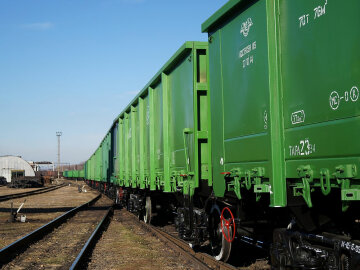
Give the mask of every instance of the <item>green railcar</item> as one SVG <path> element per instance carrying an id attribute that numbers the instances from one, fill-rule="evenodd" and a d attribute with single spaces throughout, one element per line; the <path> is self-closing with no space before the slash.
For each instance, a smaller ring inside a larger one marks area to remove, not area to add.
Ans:
<path id="1" fill-rule="evenodd" d="M 351 50 L 360 38 L 353 31 L 343 32 L 347 25 L 356 25 L 359 19 L 354 14 L 360 4 L 356 1 L 350 1 L 345 5 L 339 1 L 329 3 L 322 1 L 308 2 L 302 1 L 258 1 L 247 7 L 243 7 L 245 1 L 231 1 L 203 25 L 203 31 L 209 32 L 210 67 L 211 87 L 211 106 L 212 120 L 219 124 L 212 130 L 214 142 L 212 151 L 214 160 L 214 189 L 216 195 L 223 196 L 226 189 L 226 180 L 219 174 L 225 171 L 242 178 L 243 185 L 248 174 L 252 179 L 261 178 L 257 183 L 253 180 L 254 193 L 270 193 L 270 206 L 287 206 L 287 184 L 292 187 L 291 192 L 294 196 L 302 196 L 308 205 L 312 207 L 311 192 L 312 188 L 319 190 L 325 195 L 329 194 L 332 188 L 340 188 L 344 211 L 349 206 L 348 202 L 360 200 L 358 194 L 359 184 L 357 175 L 359 147 L 352 138 L 357 131 L 359 110 L 357 101 L 359 93 L 358 87 L 359 69 L 355 68 L 360 58 L 360 52 Z M 336 62 L 329 56 L 340 47 L 345 51 L 352 52 L 343 56 Z M 223 20 L 235 12 L 239 14 L 225 24 Z M 342 35 L 341 41 L 333 42 L 333 35 Z M 346 18 L 339 23 L 336 18 L 340 16 Z M 302 11 L 307 16 L 299 16 Z M 237 194 L 240 200 L 240 190 Z M 251 151 L 256 148 L 261 150 Z"/>
<path id="2" fill-rule="evenodd" d="M 186 42 L 152 79 L 126 109 L 119 115 L 118 126 L 118 158 L 119 166 L 118 184 L 121 186 L 169 192 L 175 192 L 181 189 L 184 194 L 193 194 L 195 189 L 199 184 L 200 179 L 211 182 L 209 171 L 210 158 L 208 148 L 208 105 L 207 62 L 206 57 L 208 44 L 199 42 Z"/>
<path id="3" fill-rule="evenodd" d="M 209 33 L 210 66 L 211 88 L 211 106 L 212 120 L 219 124 L 212 131 L 214 143 L 212 151 L 214 160 L 214 191 L 217 196 L 223 196 L 226 190 L 226 180 L 219 174 L 226 171 L 241 178 L 244 184 L 247 177 L 261 179 L 252 181 L 255 194 L 270 193 L 270 205 L 274 207 L 283 207 L 287 205 L 287 184 L 291 185 L 294 196 L 303 196 L 308 206 L 312 207 L 311 188 L 321 190 L 326 196 L 333 187 L 340 188 L 344 208 L 348 207 L 348 202 L 360 200 L 356 189 L 360 188 L 356 171 L 360 164 L 358 158 L 359 148 L 352 138 L 359 126 L 357 117 L 360 111 L 357 101 L 359 93 L 358 87 L 360 71 L 356 66 L 360 57 L 360 52 L 352 50 L 354 44 L 359 43 L 359 37 L 352 31 L 343 32 L 347 25 L 355 25 L 360 21 L 355 14 L 360 4 L 356 1 L 349 1 L 345 4 L 340 1 L 290 1 L 230 1 L 203 25 L 203 31 Z M 330 56 L 340 48 L 345 52 L 352 52 L 336 58 Z M 230 17 L 233 12 L 238 14 L 223 25 L 223 20 Z M 333 35 L 342 36 L 337 42 L 333 41 Z M 337 17 L 345 18 L 338 23 Z M 240 189 L 236 193 L 240 200 Z M 253 4 L 245 7 L 245 2 Z M 346 178 L 348 183 L 344 184 Z"/>
<path id="4" fill-rule="evenodd" d="M 85 161 L 83 171 L 83 177 L 84 181 L 86 179 L 88 179 L 88 161 Z"/>
<path id="5" fill-rule="evenodd" d="M 119 186 L 146 189 L 153 191 L 158 190 L 171 193 L 180 190 L 185 194 L 193 194 L 201 179 L 211 184 L 209 141 L 207 63 L 207 43 L 201 42 L 186 42 L 152 79 L 124 111 L 117 118 L 95 153 L 96 159 L 95 171 L 97 175 L 89 180 L 111 182 Z"/>
<path id="6" fill-rule="evenodd" d="M 93 161 L 93 156 L 91 156 L 89 160 L 86 161 L 87 166 L 87 170 L 86 179 L 88 180 L 92 180 L 94 179 L 93 174 L 93 164 L 92 159 Z"/>
<path id="7" fill-rule="evenodd" d="M 284 206 L 284 189 L 282 183 L 285 180 L 278 177 L 283 175 L 283 167 L 279 167 L 277 155 L 281 154 L 282 148 L 274 148 L 279 138 L 270 131 L 278 131 L 278 121 L 270 121 L 270 117 L 274 115 L 274 107 L 270 105 L 270 96 L 274 97 L 277 93 L 270 92 L 269 70 L 266 5 L 266 1 L 258 1 L 242 13 L 240 8 L 240 14 L 226 24 L 221 24 L 220 20 L 228 17 L 227 13 L 234 8 L 231 4 L 240 4 L 245 1 L 232 1 L 203 25 L 203 31 L 209 31 L 209 55 L 211 102 L 211 118 L 213 123 L 212 130 L 213 185 L 215 196 L 224 197 L 227 190 L 234 190 L 238 198 L 241 199 L 242 187 L 252 188 L 258 196 L 265 192 L 270 194 L 271 206 Z M 229 182 L 229 175 L 237 177 Z M 254 178 L 258 178 L 255 185 L 253 185 Z"/>
<path id="8" fill-rule="evenodd" d="M 102 173 L 102 145 L 100 145 L 100 146 L 97 150 L 95 154 L 94 166 L 95 178 L 96 181 L 101 181 Z"/>
<path id="9" fill-rule="evenodd" d="M 109 182 L 110 180 L 111 175 L 110 171 L 111 159 L 114 157 L 110 157 L 111 155 L 111 133 L 108 133 L 102 143 L 102 151 L 101 156 L 102 154 L 101 165 L 101 181 L 104 182 Z"/>
<path id="10" fill-rule="evenodd" d="M 360 24 L 360 1 L 343 1 L 317 0 L 313 1 L 289 0 L 269 0 L 257 1 L 231 0 L 202 25 L 202 31 L 209 34 L 209 56 L 211 100 L 211 112 L 212 130 L 213 186 L 215 195 L 221 198 L 235 195 L 244 207 L 240 209 L 240 215 L 244 223 L 253 223 L 250 230 L 258 230 L 258 235 L 265 234 L 256 224 L 256 218 L 262 218 L 269 224 L 273 222 L 271 232 L 275 226 L 286 228 L 285 223 L 291 224 L 292 217 L 302 237 L 290 230 L 275 231 L 274 236 L 273 263 L 274 267 L 286 267 L 283 257 L 291 261 L 291 265 L 303 265 L 307 267 L 336 268 L 355 257 L 355 253 L 345 246 L 358 245 L 353 243 L 342 244 L 341 251 L 326 252 L 326 245 L 310 238 L 309 232 L 328 232 L 351 235 L 352 239 L 360 240 L 355 219 L 359 219 L 360 178 L 357 172 L 360 165 L 360 144 L 353 139 L 360 130 L 360 107 L 358 102 L 360 79 L 360 52 L 356 47 L 360 40 L 360 29 L 354 26 Z M 300 241 L 301 237 L 308 240 L 307 244 L 318 247 L 318 254 L 311 254 L 303 243 L 298 246 L 298 254 L 293 254 L 289 247 Z M 341 245 L 334 236 L 326 239 L 332 246 Z M 300 257 L 305 254 L 308 259 L 305 263 Z M 331 261 L 334 256 L 339 260 L 339 264 Z M 263 206 L 283 208 L 278 210 Z M 289 214 L 283 215 L 285 207 Z"/>
<path id="11" fill-rule="evenodd" d="M 90 162 L 91 160 L 91 178 L 89 179 L 94 180 L 95 180 L 95 172 L 96 156 L 94 152 L 93 157 L 92 155 Z"/>

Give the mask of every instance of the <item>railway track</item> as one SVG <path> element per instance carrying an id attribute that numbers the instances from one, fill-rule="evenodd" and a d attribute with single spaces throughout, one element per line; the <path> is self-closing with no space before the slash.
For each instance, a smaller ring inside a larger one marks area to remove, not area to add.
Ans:
<path id="1" fill-rule="evenodd" d="M 0 250 L 0 263 L 1 269 L 11 269 L 15 267 L 22 269 L 26 269 L 30 268 L 34 269 L 43 268 L 62 268 L 79 269 L 87 257 L 89 251 L 95 243 L 98 236 L 112 212 L 113 203 L 106 197 L 99 195 L 97 197 L 78 207 L 74 208 L 32 232 Z"/>
<path id="2" fill-rule="evenodd" d="M 236 266 L 216 260 L 214 257 L 207 253 L 206 249 L 202 248 L 201 251 L 196 251 L 190 247 L 188 243 L 178 237 L 178 233 L 172 225 L 162 227 L 146 224 L 134 214 L 123 209 L 122 210 L 118 210 L 116 215 L 122 217 L 119 219 L 123 219 L 126 216 L 148 233 L 158 239 L 165 244 L 165 246 L 172 248 L 177 253 L 181 254 L 186 261 L 190 262 L 194 269 L 205 269 L 228 270 L 238 270 L 269 269 L 272 267 L 268 264 L 268 260 L 264 257 L 261 257 L 244 262 L 238 263 L 240 262 L 232 261 Z M 132 226 L 129 223 L 124 223 L 128 226 Z M 248 256 L 252 251 L 249 253 L 244 256 Z"/>
<path id="3" fill-rule="evenodd" d="M 135 222 L 137 221 L 141 226 L 145 230 L 149 232 L 156 237 L 180 253 L 195 264 L 201 269 L 206 269 L 229 270 L 233 270 L 237 269 L 237 268 L 229 264 L 219 261 L 215 260 L 212 256 L 206 253 L 196 252 L 190 247 L 188 243 L 180 239 L 170 232 L 165 231 L 157 227 L 150 225 L 138 220 L 138 217 L 128 212 L 126 213 L 131 215 Z"/>
<path id="4" fill-rule="evenodd" d="M 101 233 L 106 229 L 111 219 L 113 212 L 113 204 L 109 199 L 104 196 L 98 195 L 97 197 L 78 207 L 74 208 L 43 226 L 0 250 L 0 269 L 11 269 L 15 267 L 21 269 L 36 269 L 41 268 L 64 269 L 86 269 L 92 251 L 100 237 Z M 207 269 L 230 270 L 238 269 L 231 265 L 216 260 L 208 254 L 200 252 L 196 252 L 184 241 L 178 238 L 174 232 L 146 224 L 142 221 L 139 222 L 138 217 L 126 211 L 121 211 L 122 215 L 126 215 L 144 230 L 163 242 L 166 246 L 171 248 L 196 269 Z"/>
<path id="5" fill-rule="evenodd" d="M 137 221 L 143 229 L 149 232 L 156 237 L 165 243 L 166 245 L 170 243 L 170 246 L 174 249 L 180 252 L 180 253 L 199 265 L 199 261 L 202 265 L 200 269 L 232 270 L 239 270 L 272 269 L 268 262 L 265 258 L 259 258 L 255 259 L 250 263 L 244 263 L 248 266 L 242 266 L 238 265 L 238 262 L 234 262 L 236 267 L 234 265 L 220 261 L 217 261 L 214 257 L 207 253 L 199 251 L 195 251 L 194 249 L 190 247 L 188 243 L 178 237 L 178 233 L 176 230 L 169 228 L 173 226 L 159 227 L 155 226 L 144 223 L 141 219 L 140 221 L 137 216 L 131 213 L 127 212 L 126 213 L 131 216 L 135 223 Z M 189 258 L 192 257 L 193 259 Z"/>
<path id="6" fill-rule="evenodd" d="M 78 269 L 82 269 L 82 266 L 85 265 L 89 255 L 92 249 L 95 245 L 101 234 L 106 227 L 106 225 L 113 213 L 113 207 L 110 207 L 102 219 L 98 224 L 85 244 L 79 253 L 69 269 L 72 270 Z"/>
<path id="7" fill-rule="evenodd" d="M 33 190 L 28 192 L 24 192 L 12 194 L 0 196 L 0 202 L 5 201 L 12 199 L 20 198 L 29 196 L 36 195 L 52 191 L 63 187 L 67 185 L 66 184 L 62 184 L 60 185 L 54 186 L 42 188 L 41 189 Z"/>

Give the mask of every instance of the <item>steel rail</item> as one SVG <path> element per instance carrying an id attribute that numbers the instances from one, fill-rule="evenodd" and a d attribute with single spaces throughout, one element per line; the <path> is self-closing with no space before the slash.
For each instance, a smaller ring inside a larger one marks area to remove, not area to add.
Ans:
<path id="1" fill-rule="evenodd" d="M 11 194 L 0 196 L 0 202 L 5 201 L 12 199 L 20 198 L 28 196 L 36 195 L 52 191 L 63 187 L 67 185 L 65 184 L 55 186 L 42 188 L 37 190 L 33 190 L 28 192 L 23 192 L 19 193 Z"/>
<path id="2" fill-rule="evenodd" d="M 186 256 L 189 259 L 200 266 L 201 269 L 207 269 L 228 270 L 236 270 L 237 268 L 229 264 L 225 263 L 221 261 L 217 261 L 214 257 L 206 253 L 196 252 L 190 247 L 188 243 L 152 225 L 147 224 L 142 221 L 139 221 L 137 217 L 130 213 L 133 218 L 137 220 L 142 227 L 167 244 L 167 243 L 171 243 L 171 247 L 175 248 L 175 249 L 180 251 L 181 254 Z"/>
<path id="3" fill-rule="evenodd" d="M 110 206 L 108 210 L 91 235 L 87 241 L 69 269 L 72 270 L 77 269 L 81 269 L 81 267 L 85 262 L 86 258 L 90 251 L 95 245 L 101 234 L 106 228 L 106 223 L 110 218 L 113 214 L 113 206 L 114 205 Z"/>
<path id="4" fill-rule="evenodd" d="M 139 220 L 137 216 L 127 211 L 128 214 L 138 222 L 141 226 L 143 228 L 154 236 L 160 239 L 164 243 L 174 249 L 178 251 L 189 260 L 198 265 L 200 269 L 206 269 L 229 270 L 236 270 L 237 268 L 229 264 L 225 263 L 221 261 L 217 261 L 214 257 L 206 253 L 196 252 L 190 247 L 188 243 L 165 232 L 157 228 L 152 225 L 147 224 Z"/>
<path id="5" fill-rule="evenodd" d="M 198 258 L 194 255 L 195 252 L 191 249 L 187 243 L 170 235 L 170 234 L 166 233 L 151 225 L 149 225 L 143 222 L 144 221 L 139 221 L 137 217 L 134 215 L 128 212 L 141 226 L 143 229 L 149 232 L 154 236 L 161 240 L 164 243 L 173 249 L 181 253 L 181 255 L 187 258 L 191 262 L 196 264 L 200 269 L 204 269 L 208 270 L 212 268 L 202 260 Z M 233 270 L 234 268 L 230 269 Z"/>
<path id="6" fill-rule="evenodd" d="M 208 268 L 223 270 L 234 270 L 238 268 L 232 266 L 232 265 L 225 263 L 221 261 L 217 261 L 214 257 L 206 253 L 199 252 L 195 252 L 189 245 L 188 243 L 162 230 L 151 225 L 147 225 L 152 230 L 169 240 L 189 254 L 197 259 L 201 262 L 207 265 Z M 145 225 L 145 224 L 146 223 L 142 222 L 141 223 Z"/>
<path id="7" fill-rule="evenodd" d="M 100 193 L 98 196 L 83 204 L 79 206 L 74 208 L 58 217 L 46 224 L 31 232 L 25 236 L 19 239 L 5 247 L 0 250 L 0 266 L 11 261 L 16 255 L 23 252 L 33 243 L 40 240 L 47 234 L 57 227 L 64 223 L 69 218 L 82 209 L 95 203 L 101 196 Z"/>

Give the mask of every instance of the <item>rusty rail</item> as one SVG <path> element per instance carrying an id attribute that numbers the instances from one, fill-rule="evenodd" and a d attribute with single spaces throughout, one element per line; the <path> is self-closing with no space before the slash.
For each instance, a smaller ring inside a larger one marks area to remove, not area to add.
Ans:
<path id="1" fill-rule="evenodd" d="M 62 185 L 53 186 L 39 189 L 30 191 L 28 192 L 24 192 L 12 194 L 0 196 L 0 202 L 12 199 L 20 198 L 28 196 L 36 195 L 52 191 L 63 187 L 67 185 L 65 184 L 60 184 Z"/>
<path id="2" fill-rule="evenodd" d="M 204 253 L 200 252 L 196 252 L 190 247 L 188 243 L 178 238 L 173 236 L 154 226 L 146 224 L 142 221 L 139 221 L 135 215 L 131 215 L 134 219 L 134 220 L 138 221 L 143 228 L 165 243 L 165 244 L 178 251 L 188 259 L 194 263 L 199 266 L 200 269 L 206 269 L 229 270 L 233 270 L 238 269 L 233 266 L 229 264 L 219 261 L 215 260 L 211 255 Z"/>
<path id="3" fill-rule="evenodd" d="M 40 240 L 46 235 L 53 230 L 65 222 L 79 211 L 96 202 L 101 196 L 101 194 L 86 203 L 80 206 L 74 208 L 51 221 L 23 237 L 19 239 L 5 247 L 0 250 L 0 266 L 11 261 L 15 256 L 25 251 L 31 244 Z"/>

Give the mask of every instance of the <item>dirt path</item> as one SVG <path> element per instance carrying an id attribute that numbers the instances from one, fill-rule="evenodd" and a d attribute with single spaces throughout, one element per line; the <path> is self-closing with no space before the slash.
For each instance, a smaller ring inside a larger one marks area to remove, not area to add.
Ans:
<path id="1" fill-rule="evenodd" d="M 104 233 L 94 249 L 91 260 L 88 265 L 88 269 L 114 269 L 135 270 L 139 269 L 144 270 L 163 269 L 167 270 L 174 269 L 197 269 L 174 251 L 166 246 L 159 240 L 141 228 L 125 210 L 115 210 L 113 219 L 108 228 Z"/>

